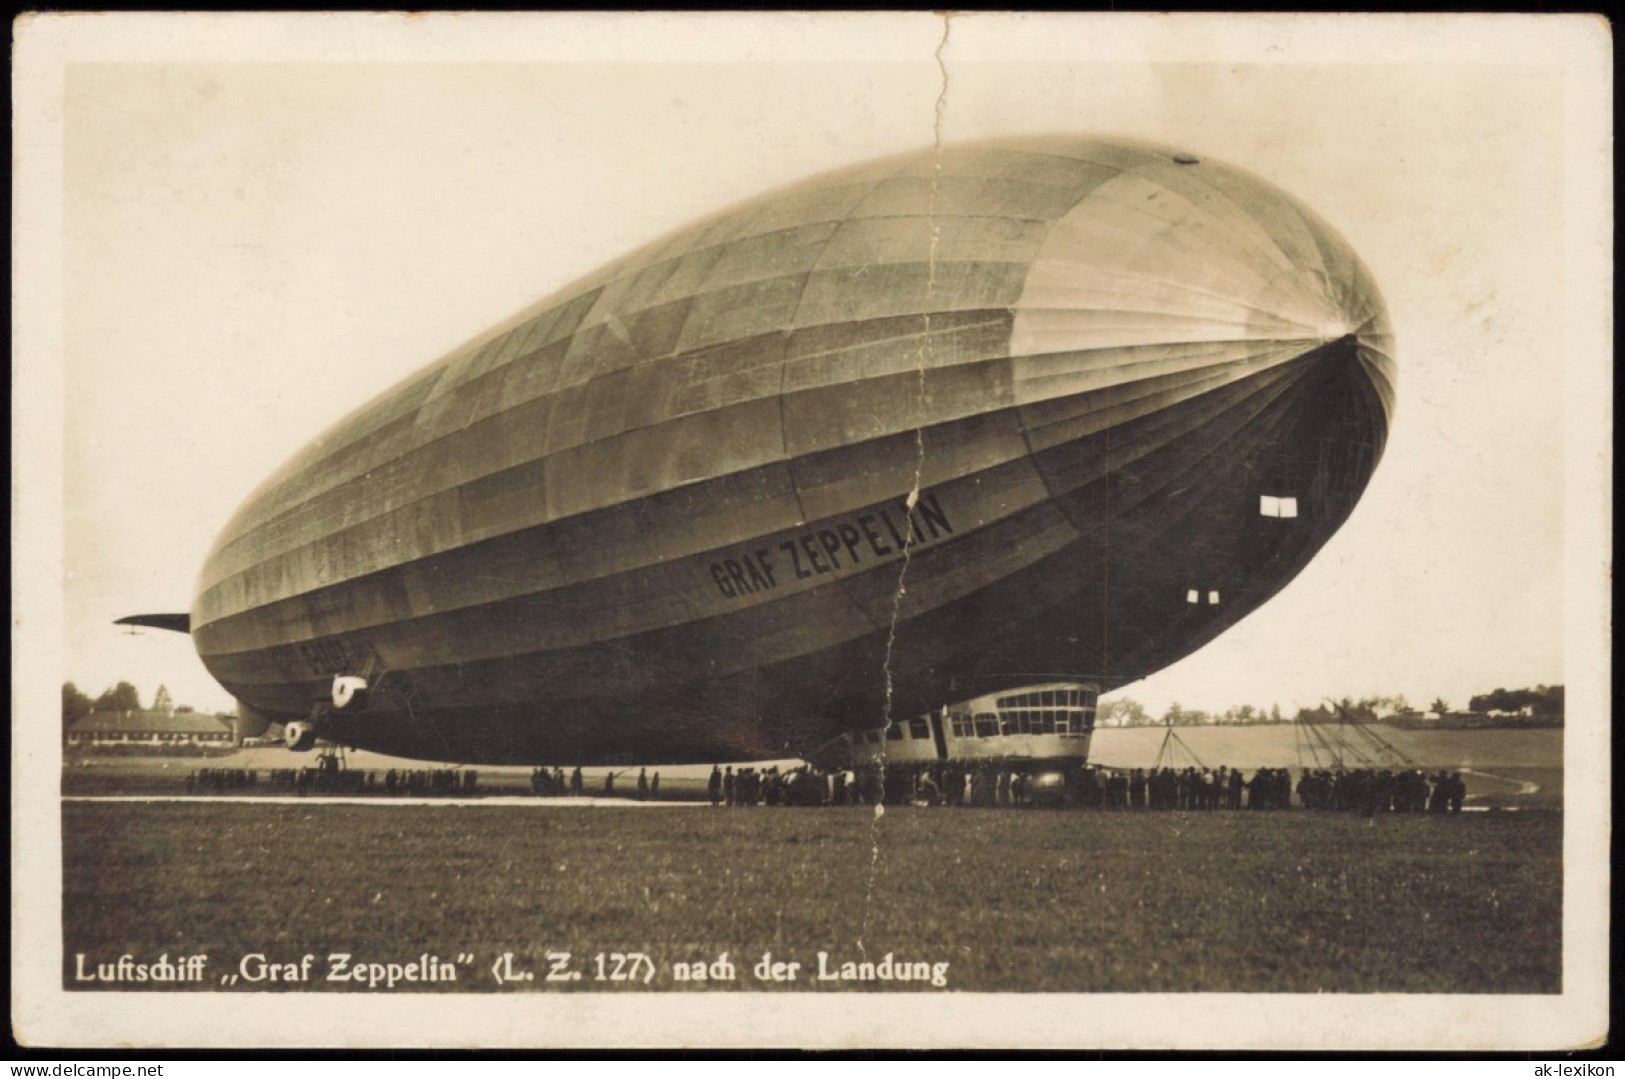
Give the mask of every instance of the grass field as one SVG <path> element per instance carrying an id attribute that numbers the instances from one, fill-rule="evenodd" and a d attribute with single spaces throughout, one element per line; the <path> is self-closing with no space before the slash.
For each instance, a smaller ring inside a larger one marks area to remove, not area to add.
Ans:
<path id="1" fill-rule="evenodd" d="M 1561 814 L 1550 811 L 1370 819 L 1318 813 L 1070 813 L 1012 810 L 889 809 L 878 822 L 870 809 L 665 809 L 237 804 L 64 804 L 64 925 L 69 987 L 76 952 L 101 961 L 207 952 L 214 980 L 251 952 L 282 963 L 341 950 L 367 962 L 408 962 L 422 953 L 474 956 L 455 983 L 412 988 L 496 989 L 489 967 L 505 951 L 538 976 L 532 990 L 625 988 L 591 980 L 591 954 L 640 951 L 653 959 L 652 989 L 692 988 L 673 979 L 672 964 L 731 955 L 739 975 L 726 989 L 920 988 L 919 984 L 812 982 L 819 950 L 833 967 L 861 957 L 947 963 L 947 989 L 1044 991 L 1555 992 L 1560 988 Z M 750 974 L 763 952 L 804 964 L 797 981 L 767 986 Z M 568 951 L 587 980 L 559 985 L 542 981 L 548 951 Z M 315 983 L 294 988 L 347 989 L 352 983 Z"/>

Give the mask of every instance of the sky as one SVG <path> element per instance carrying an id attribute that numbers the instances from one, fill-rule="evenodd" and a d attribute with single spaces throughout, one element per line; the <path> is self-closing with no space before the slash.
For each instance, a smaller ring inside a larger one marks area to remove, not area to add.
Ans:
<path id="1" fill-rule="evenodd" d="M 253 35 L 249 21 L 195 18 L 139 48 L 101 42 L 70 57 L 36 119 L 60 142 L 60 335 L 41 334 L 42 429 L 49 435 L 51 390 L 60 398 L 60 466 L 59 559 L 40 559 L 37 580 L 60 580 L 61 674 L 92 694 L 122 678 L 204 709 L 230 706 L 180 634 L 119 632 L 111 621 L 129 613 L 187 610 L 206 551 L 235 508 L 270 472 L 343 414 L 496 322 L 657 235 L 739 200 L 832 168 L 931 144 L 1010 134 L 1077 131 L 1150 140 L 1239 166 L 1289 191 L 1338 228 L 1367 263 L 1388 303 L 1398 345 L 1399 407 L 1384 459 L 1352 519 L 1280 595 L 1196 655 L 1120 692 L 1151 707 L 1312 706 L 1327 697 L 1401 694 L 1420 707 L 1505 687 L 1565 682 L 1598 622 L 1575 620 L 1575 590 L 1600 589 L 1606 495 L 1606 340 L 1596 329 L 1608 272 L 1580 274 L 1585 239 L 1608 235 L 1602 207 L 1586 201 L 1607 167 L 1588 155 L 1586 91 L 1533 24 L 1436 21 L 1427 33 L 1384 20 L 953 17 L 918 16 L 858 20 L 800 16 L 750 20 L 655 16 L 633 23 L 569 17 L 340 20 L 321 34 Z"/>

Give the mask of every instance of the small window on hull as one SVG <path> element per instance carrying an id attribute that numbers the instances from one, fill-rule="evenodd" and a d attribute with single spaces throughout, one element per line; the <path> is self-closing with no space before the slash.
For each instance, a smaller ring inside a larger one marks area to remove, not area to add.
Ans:
<path id="1" fill-rule="evenodd" d="M 1209 591 L 1207 594 L 1207 601 L 1209 605 L 1217 605 L 1220 600 L 1220 595 L 1218 591 Z"/>
<path id="2" fill-rule="evenodd" d="M 1280 518 L 1296 518 L 1298 514 L 1298 506 L 1296 497 L 1282 496 L 1261 495 L 1259 512 L 1262 516 Z"/>
<path id="3" fill-rule="evenodd" d="M 1187 591 L 1186 602 L 1190 604 L 1198 604 L 1200 599 L 1198 590 L 1192 589 Z"/>

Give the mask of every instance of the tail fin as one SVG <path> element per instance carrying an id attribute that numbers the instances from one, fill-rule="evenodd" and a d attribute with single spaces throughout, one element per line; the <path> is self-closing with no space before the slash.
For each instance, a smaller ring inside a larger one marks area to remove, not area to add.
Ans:
<path id="1" fill-rule="evenodd" d="M 190 633 L 190 616 L 186 613 L 171 613 L 167 614 L 144 614 L 128 616 L 116 620 L 114 624 L 119 625 L 140 626 L 163 629 L 183 633 Z"/>

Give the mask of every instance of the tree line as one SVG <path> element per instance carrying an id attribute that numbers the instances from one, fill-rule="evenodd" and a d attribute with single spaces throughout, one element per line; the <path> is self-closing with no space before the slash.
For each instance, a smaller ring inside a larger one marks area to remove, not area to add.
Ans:
<path id="1" fill-rule="evenodd" d="M 1538 685 L 1532 688 L 1510 690 L 1499 688 L 1490 693 L 1470 698 L 1469 707 L 1472 712 L 1491 712 L 1520 713 L 1527 709 L 1530 714 L 1538 716 L 1561 716 L 1564 711 L 1564 687 L 1560 685 L 1552 686 Z"/>
<path id="2" fill-rule="evenodd" d="M 1185 708 L 1176 701 L 1158 716 L 1131 698 L 1119 698 L 1098 706 L 1097 725 L 1120 727 L 1281 724 L 1287 722 L 1309 723 L 1376 722 L 1387 717 L 1416 712 L 1402 695 L 1342 699 L 1298 710 L 1288 717 L 1276 703 L 1268 706 L 1238 705 L 1217 713 Z M 1519 713 L 1528 709 L 1532 715 L 1547 717 L 1563 715 L 1564 686 L 1539 686 L 1510 690 L 1498 688 L 1491 693 L 1470 697 L 1469 708 L 1471 712 Z M 64 731 L 90 712 L 135 712 L 144 710 L 140 694 L 133 684 L 122 680 L 93 699 L 69 681 L 62 685 L 62 721 Z M 158 686 L 152 708 L 165 711 L 191 712 L 190 706 L 175 707 L 165 686 Z M 1450 711 L 1449 703 L 1436 697 L 1429 709 L 1441 715 Z"/>
<path id="3" fill-rule="evenodd" d="M 1239 705 L 1217 713 L 1187 708 L 1175 701 L 1159 716 L 1131 698 L 1120 698 L 1099 705 L 1096 725 L 1118 727 L 1228 725 L 1258 725 L 1288 723 L 1374 723 L 1393 716 L 1418 713 L 1401 694 L 1329 701 L 1311 708 L 1303 707 L 1288 715 L 1276 704 L 1265 706 Z M 1500 690 L 1470 698 L 1469 709 L 1476 713 L 1519 713 L 1527 709 L 1535 716 L 1561 717 L 1563 713 L 1563 686 L 1538 685 L 1530 689 Z M 1448 701 L 1436 697 L 1428 709 L 1440 716 L 1452 711 Z"/>
<path id="4" fill-rule="evenodd" d="M 118 713 L 144 711 L 144 706 L 139 691 L 133 684 L 123 680 L 105 689 L 94 699 L 79 689 L 71 680 L 62 685 L 62 723 L 64 732 L 80 719 L 92 712 Z M 153 710 L 185 712 L 193 711 L 190 706 L 175 706 L 166 687 L 160 685 L 155 693 L 152 706 Z"/>

